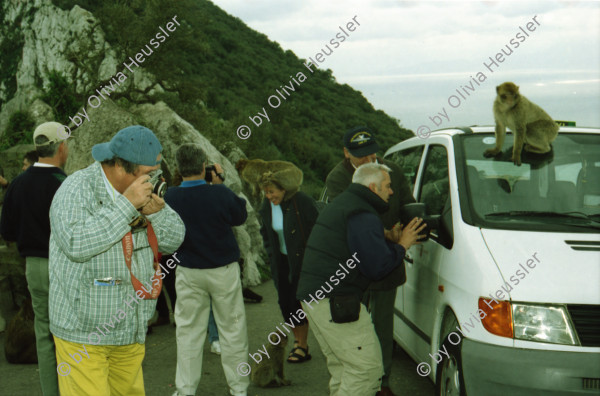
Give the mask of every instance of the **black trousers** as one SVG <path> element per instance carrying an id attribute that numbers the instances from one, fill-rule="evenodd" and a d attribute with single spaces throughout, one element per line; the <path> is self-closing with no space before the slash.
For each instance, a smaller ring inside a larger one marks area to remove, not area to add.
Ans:
<path id="1" fill-rule="evenodd" d="M 296 294 L 298 285 L 298 281 L 291 283 L 289 279 L 289 264 L 287 259 L 287 255 L 281 254 L 281 264 L 277 269 L 277 281 L 274 282 L 278 293 L 278 303 L 285 322 L 286 320 L 289 324 L 291 319 L 294 325 L 301 325 L 308 322 L 306 318 L 300 320 L 296 314 L 298 310 L 302 308 L 299 301 L 296 298 Z M 295 320 L 292 315 L 296 315 Z"/>

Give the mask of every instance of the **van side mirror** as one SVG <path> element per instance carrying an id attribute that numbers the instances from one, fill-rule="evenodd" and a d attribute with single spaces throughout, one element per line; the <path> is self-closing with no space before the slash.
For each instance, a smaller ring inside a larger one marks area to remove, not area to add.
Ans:
<path id="1" fill-rule="evenodd" d="M 441 222 L 441 215 L 426 215 L 426 203 L 411 203 L 405 205 L 401 207 L 400 212 L 400 216 L 402 224 L 405 225 L 409 223 L 414 217 L 418 217 L 423 219 L 427 226 L 425 230 L 426 236 L 425 238 L 419 240 L 419 242 L 427 241 L 429 239 L 430 233 L 432 229 L 440 230 Z"/>
<path id="2" fill-rule="evenodd" d="M 426 207 L 425 203 L 411 203 L 405 205 L 400 208 L 400 217 L 402 224 L 406 225 L 415 217 L 420 217 L 424 219 L 426 211 Z"/>

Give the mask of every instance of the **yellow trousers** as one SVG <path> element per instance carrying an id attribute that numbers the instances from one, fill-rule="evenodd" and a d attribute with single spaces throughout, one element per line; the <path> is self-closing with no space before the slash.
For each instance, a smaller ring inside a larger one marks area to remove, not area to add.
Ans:
<path id="1" fill-rule="evenodd" d="M 53 337 L 55 341 L 59 389 L 61 396 L 145 396 L 142 368 L 142 363 L 145 353 L 145 345 L 136 343 L 122 346 L 110 346 L 79 344 Z"/>

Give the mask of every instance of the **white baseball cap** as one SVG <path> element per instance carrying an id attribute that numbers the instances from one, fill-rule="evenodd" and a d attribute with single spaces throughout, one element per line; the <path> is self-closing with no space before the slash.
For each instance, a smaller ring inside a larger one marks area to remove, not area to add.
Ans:
<path id="1" fill-rule="evenodd" d="M 39 147 L 48 145 L 66 140 L 70 135 L 70 130 L 67 132 L 64 125 L 56 122 L 47 122 L 39 125 L 35 130 L 33 136 L 33 140 L 36 147 Z M 38 136 L 45 136 L 49 141 L 41 144 L 36 144 L 35 141 Z"/>

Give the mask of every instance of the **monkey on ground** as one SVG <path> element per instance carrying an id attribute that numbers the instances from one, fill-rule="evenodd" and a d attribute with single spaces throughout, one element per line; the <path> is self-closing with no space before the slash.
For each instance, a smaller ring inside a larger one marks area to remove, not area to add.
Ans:
<path id="1" fill-rule="evenodd" d="M 514 135 L 514 142 L 511 160 L 517 165 L 521 166 L 521 153 L 523 149 L 528 152 L 542 154 L 550 152 L 551 148 L 550 144 L 557 136 L 559 127 L 543 109 L 530 101 L 519 93 L 519 87 L 511 82 L 506 82 L 496 87 L 497 95 L 493 107 L 495 123 L 496 148 L 488 149 L 484 152 L 484 157 L 491 157 L 497 155 L 501 150 L 504 142 L 506 127 L 510 128 Z"/>
<path id="2" fill-rule="evenodd" d="M 258 197 L 260 190 L 260 184 L 263 174 L 270 172 L 276 173 L 281 172 L 289 172 L 291 177 L 293 177 L 294 184 L 298 185 L 302 184 L 302 173 L 292 162 L 276 160 L 270 161 L 265 161 L 261 159 L 255 159 L 251 160 L 241 159 L 236 163 L 236 169 L 239 174 L 241 179 L 249 183 L 252 189 L 252 193 L 254 197 Z M 284 177 L 284 179 L 288 179 L 288 177 Z"/>
<path id="3" fill-rule="evenodd" d="M 6 360 L 10 363 L 18 364 L 37 363 L 36 341 L 34 327 L 34 314 L 32 306 L 31 298 L 27 298 L 23 303 L 19 311 L 12 319 L 9 323 L 6 329 L 4 347 Z"/>
<path id="4" fill-rule="evenodd" d="M 286 353 L 287 337 L 281 337 L 281 341 L 276 345 L 269 343 L 266 347 L 267 356 L 262 355 L 263 359 L 257 364 L 256 362 L 252 362 L 251 369 L 251 376 L 250 378 L 253 384 L 260 387 L 280 387 L 286 385 L 291 385 L 290 381 L 285 379 L 284 372 L 284 361 L 286 358 Z"/>

